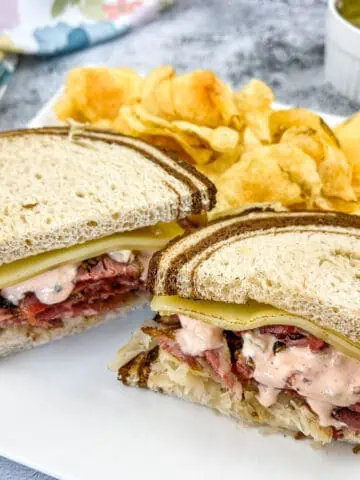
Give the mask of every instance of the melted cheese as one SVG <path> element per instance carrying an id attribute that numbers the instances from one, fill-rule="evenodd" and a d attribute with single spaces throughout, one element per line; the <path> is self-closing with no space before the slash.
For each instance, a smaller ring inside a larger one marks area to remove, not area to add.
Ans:
<path id="1" fill-rule="evenodd" d="M 33 256 L 7 264 L 0 265 L 0 290 L 15 285 L 35 276 L 57 267 L 61 265 L 75 263 L 110 252 L 115 252 L 121 250 L 155 251 L 165 246 L 168 241 L 178 235 L 184 232 L 175 222 L 170 224 L 160 224 L 154 227 L 143 228 L 135 231 L 118 233 L 110 236 L 94 240 L 68 248 L 60 249 Z"/>
<path id="2" fill-rule="evenodd" d="M 263 326 L 270 325 L 291 325 L 302 329 L 323 340 L 345 355 L 356 358 L 360 360 L 360 345 L 352 341 L 335 331 L 321 326 L 309 319 L 297 316 L 275 308 L 271 306 L 251 301 L 241 305 L 228 303 L 185 299 L 175 296 L 155 296 L 151 304 L 152 310 L 167 314 L 174 314 L 185 315 L 219 327 L 225 330 L 239 331 L 250 330 Z"/>

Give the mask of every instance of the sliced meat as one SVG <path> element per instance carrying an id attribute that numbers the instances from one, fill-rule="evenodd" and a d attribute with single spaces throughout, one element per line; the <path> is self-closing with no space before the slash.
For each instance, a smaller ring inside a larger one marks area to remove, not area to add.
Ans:
<path id="1" fill-rule="evenodd" d="M 217 378 L 228 388 L 238 395 L 239 398 L 242 398 L 242 387 L 236 375 L 232 371 L 232 366 L 231 361 L 229 357 L 226 353 L 225 347 L 219 349 L 206 351 L 204 355 L 207 362 L 214 374 L 215 378 Z"/>
<path id="2" fill-rule="evenodd" d="M 117 262 L 105 254 L 104 256 L 91 259 L 82 263 L 79 268 L 75 281 L 75 284 L 80 284 L 83 282 L 92 282 L 108 278 L 112 278 L 117 276 L 121 276 L 130 280 L 138 278 L 141 272 L 138 266 L 133 263 L 121 263 Z"/>
<path id="3" fill-rule="evenodd" d="M 241 351 L 243 345 L 243 341 L 242 336 L 230 331 L 224 331 L 224 336 L 228 346 L 230 352 L 231 358 L 232 363 L 236 363 L 236 361 L 237 357 Z"/>
<path id="4" fill-rule="evenodd" d="M 206 366 L 213 372 L 215 378 L 219 380 L 225 386 L 239 394 L 241 397 L 242 391 L 241 384 L 234 373 L 232 371 L 232 365 L 230 357 L 230 353 L 226 351 L 227 347 L 225 344 L 223 348 L 213 350 L 209 350 L 204 353 L 203 357 L 194 357 L 183 353 L 175 338 L 176 329 L 171 326 L 161 328 L 147 327 L 143 327 L 142 331 L 152 337 L 157 339 L 159 346 L 180 360 L 185 362 L 193 368 L 197 368 L 201 365 Z"/>
<path id="5" fill-rule="evenodd" d="M 28 324 L 34 327 L 52 328 L 59 325 L 65 319 L 80 315 L 90 316 L 99 313 L 105 305 L 112 303 L 108 300 L 126 293 L 144 288 L 144 283 L 141 279 L 141 266 L 134 262 L 129 264 L 117 262 L 106 255 L 83 262 L 79 267 L 75 281 L 74 288 L 69 298 L 60 303 L 50 305 L 42 304 L 33 293 L 26 294 L 19 307 L 7 308 L 0 307 L 0 324 L 8 326 L 15 324 Z"/>
<path id="6" fill-rule="evenodd" d="M 187 363 L 192 367 L 196 367 L 197 363 L 196 358 L 189 355 L 184 354 L 181 350 L 175 339 L 175 333 L 178 328 L 171 325 L 167 325 L 159 328 L 151 326 L 142 327 L 142 331 L 158 341 L 160 347 L 168 352 L 178 359 Z"/>
<path id="7" fill-rule="evenodd" d="M 333 427 L 332 426 L 333 434 L 333 440 L 339 440 L 343 438 L 344 436 L 344 434 L 342 430 L 339 430 Z"/>
<path id="8" fill-rule="evenodd" d="M 254 369 L 252 365 L 250 365 L 248 361 L 240 354 L 237 359 L 235 365 L 236 372 L 240 378 L 241 380 L 246 381 L 244 380 L 249 380 L 253 377 L 254 371 Z"/>
<path id="9" fill-rule="evenodd" d="M 45 309 L 37 314 L 36 319 L 40 322 L 50 322 L 59 318 L 70 318 L 81 314 L 89 316 L 94 315 L 98 313 L 98 308 L 93 306 L 100 302 L 104 302 L 112 297 L 130 292 L 136 289 L 135 284 L 129 285 L 123 285 L 119 284 L 109 285 L 106 280 L 103 282 L 96 282 L 96 288 L 91 288 L 89 285 L 81 294 L 69 297 L 69 299 L 61 303 L 49 306 Z"/>
<path id="10" fill-rule="evenodd" d="M 358 432 L 360 432 L 360 413 L 355 411 L 353 411 L 347 408 L 338 408 L 340 409 L 335 409 L 332 414 L 333 417 L 337 420 L 344 423 L 345 424 L 350 428 Z"/>
<path id="11" fill-rule="evenodd" d="M 196 358 L 190 356 L 183 353 L 180 348 L 176 341 L 172 339 L 165 336 L 160 336 L 158 339 L 159 347 L 167 351 L 175 357 L 181 361 L 186 362 L 189 366 L 193 368 L 197 366 Z"/>
<path id="12" fill-rule="evenodd" d="M 269 326 L 260 327 L 260 332 L 264 334 L 270 334 L 274 335 L 277 339 L 281 340 L 286 346 L 293 346 L 304 347 L 308 346 L 312 352 L 317 352 L 321 350 L 328 345 L 322 340 L 318 338 L 308 334 L 304 331 L 296 327 L 292 326 L 271 325 Z"/>
<path id="13" fill-rule="evenodd" d="M 51 328 L 63 326 L 63 320 L 79 316 L 88 316 L 88 317 L 99 314 L 104 314 L 115 310 L 122 307 L 128 299 L 128 296 L 125 292 L 120 294 L 114 295 L 106 299 L 101 299 L 95 300 L 90 304 L 85 301 L 71 304 L 73 305 L 68 305 L 66 310 L 63 308 L 59 308 L 55 305 L 48 310 L 44 310 L 37 318 L 34 326 L 45 328 Z"/>
<path id="14" fill-rule="evenodd" d="M 302 334 L 306 333 L 296 327 L 292 326 L 276 325 L 269 325 L 267 326 L 259 327 L 260 333 L 267 334 L 272 334 L 276 336 L 276 337 L 280 339 L 284 339 L 288 336 L 294 334 L 299 334 L 304 335 Z"/>
<path id="15" fill-rule="evenodd" d="M 0 310 L 3 309 L 11 310 L 12 309 L 17 308 L 12 303 L 5 298 L 1 296 L 1 289 L 0 291 Z"/>
<path id="16" fill-rule="evenodd" d="M 232 370 L 241 381 L 245 382 L 249 380 L 253 377 L 253 368 L 246 359 L 242 356 L 241 352 L 243 344 L 243 337 L 236 332 L 224 331 L 224 336 L 230 351 L 231 360 L 232 366 Z"/>
<path id="17" fill-rule="evenodd" d="M 302 337 L 304 338 L 294 339 L 290 338 L 285 340 L 285 344 L 288 346 L 297 346 L 301 347 L 304 346 L 304 347 L 308 346 L 312 352 L 318 352 L 320 351 L 327 346 L 326 342 L 316 337 L 312 336 L 308 335 L 310 336 Z"/>
<path id="18" fill-rule="evenodd" d="M 353 405 L 350 406 L 349 409 L 354 410 L 352 411 L 359 412 L 360 414 L 360 402 L 358 403 L 357 403 Z"/>
<path id="19" fill-rule="evenodd" d="M 27 294 L 20 304 L 19 308 L 17 310 L 18 317 L 22 319 L 27 321 L 27 323 L 34 327 L 41 326 L 41 321 L 37 319 L 38 314 L 42 312 L 51 307 L 48 305 L 42 304 L 33 293 L 29 293 L 31 294 Z"/>
<path id="20" fill-rule="evenodd" d="M 0 308 L 0 328 L 4 328 L 12 325 L 16 323 L 17 322 L 17 318 L 14 314 L 14 309 Z"/>
<path id="21" fill-rule="evenodd" d="M 130 290 L 141 289 L 142 283 L 139 279 L 130 279 L 119 276 L 121 277 L 109 278 L 86 283 L 83 282 L 76 284 L 72 294 L 69 298 L 74 298 L 80 300 L 86 300 L 91 302 L 93 298 L 107 298 L 112 295 Z"/>
<path id="22" fill-rule="evenodd" d="M 94 301 L 90 304 L 86 302 L 81 302 L 74 305 L 71 316 L 71 317 L 82 315 L 86 316 L 90 316 L 98 314 L 102 314 L 113 311 L 125 305 L 129 298 L 130 291 L 114 295 L 106 299 L 101 299 Z"/>

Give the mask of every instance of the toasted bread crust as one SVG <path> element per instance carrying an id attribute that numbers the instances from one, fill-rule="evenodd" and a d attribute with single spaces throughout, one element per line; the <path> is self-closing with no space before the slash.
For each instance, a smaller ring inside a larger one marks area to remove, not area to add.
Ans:
<path id="1" fill-rule="evenodd" d="M 4 167 L 4 178 L 8 180 L 3 189 L 6 199 L 14 191 L 25 192 L 23 186 L 26 182 L 19 172 L 21 168 L 14 167 L 13 178 L 5 175 L 5 170 L 10 161 L 6 156 L 9 144 L 16 161 L 16 146 L 23 151 L 24 141 L 31 140 L 32 146 L 29 157 L 20 161 L 32 168 L 31 156 L 35 149 L 40 157 L 42 145 L 47 145 L 45 154 L 48 159 L 56 143 L 57 155 L 63 156 L 65 167 L 59 169 L 56 177 L 47 174 L 46 162 L 39 166 L 40 172 L 38 178 L 43 178 L 44 185 L 40 183 L 35 192 L 27 182 L 24 198 L 15 198 L 10 211 L 5 213 L 5 228 L 0 236 L 0 265 L 22 258 L 58 248 L 68 247 L 78 243 L 124 231 L 153 225 L 161 221 L 169 221 L 210 210 L 216 203 L 216 188 L 209 179 L 172 152 L 167 152 L 138 139 L 100 130 L 81 128 L 72 129 L 68 127 L 45 127 L 47 128 L 17 130 L 0 133 L 0 149 L 3 157 L 0 162 L 0 174 Z M 74 205 L 74 212 L 78 212 L 72 224 L 71 214 L 67 215 L 69 221 L 67 225 L 57 218 L 56 227 L 49 227 L 49 211 L 61 210 L 63 185 L 68 195 L 82 190 L 84 184 L 93 185 L 98 171 L 102 181 L 97 203 L 89 196 L 79 200 L 75 197 L 79 210 Z M 97 161 L 96 166 L 90 163 L 92 170 L 84 179 L 67 174 L 79 161 L 82 155 L 81 169 L 86 172 L 86 159 L 89 154 Z M 128 190 L 131 183 L 137 186 L 139 201 L 134 197 L 133 214 L 123 212 L 123 207 L 129 197 Z M 72 161 L 71 153 L 75 148 L 69 148 L 67 157 L 58 151 L 72 143 L 73 139 L 77 141 L 77 157 Z M 46 188 L 53 180 L 55 185 L 56 207 Z M 25 211 L 25 218 L 18 205 L 36 205 L 36 212 L 32 212 L 31 208 Z M 107 179 L 111 178 L 115 171 L 117 176 L 116 189 L 111 187 Z M 91 146 L 91 140 L 96 147 L 80 151 L 85 143 Z M 144 210 L 144 198 L 149 205 L 148 212 Z M 106 155 L 112 155 L 111 162 L 106 162 Z M 40 200 L 26 201 L 30 197 L 40 198 Z M 59 223 L 64 223 L 63 228 L 58 228 Z M 119 146 L 119 154 L 113 149 Z M 143 171 L 149 172 L 145 179 Z M 40 145 L 38 149 L 34 148 L 35 143 Z M 120 171 L 127 174 L 122 178 Z M 103 157 L 104 167 L 100 166 Z M 30 226 L 24 229 L 23 223 Z M 134 159 L 130 154 L 134 151 Z"/>
<path id="2" fill-rule="evenodd" d="M 174 245 L 193 234 L 193 230 L 190 230 L 170 241 L 164 248 L 156 252 L 152 257 L 149 266 L 147 280 L 147 288 L 150 292 L 155 293 L 155 289 L 156 279 L 161 259 L 170 251 Z M 207 226 L 209 226 L 224 222 L 224 221 L 248 215 L 252 213 L 265 212 L 275 212 L 278 210 L 271 204 L 265 204 L 261 206 L 257 205 L 242 208 L 235 214 L 224 215 L 209 222 Z"/>
<path id="3" fill-rule="evenodd" d="M 174 295 L 191 299 L 243 304 L 251 299 L 308 319 L 325 328 L 329 328 L 360 344 L 360 308 L 359 285 L 360 245 L 360 217 L 336 212 L 273 212 L 264 210 L 237 214 L 215 222 L 200 230 L 178 238 L 153 257 L 149 270 L 148 285 L 151 292 L 157 295 Z"/>
<path id="4" fill-rule="evenodd" d="M 161 261 L 172 249 L 179 242 L 190 236 L 196 237 L 197 233 L 189 232 L 173 240 L 163 249 L 157 252 L 152 258 L 149 269 L 147 286 L 150 291 L 157 295 L 178 295 L 178 287 L 177 280 L 180 269 L 197 255 L 205 251 L 208 247 L 241 235 L 247 233 L 265 232 L 269 230 L 296 227 L 309 227 L 310 232 L 312 226 L 326 231 L 326 227 L 333 227 L 350 228 L 358 231 L 349 232 L 350 235 L 360 236 L 360 216 L 337 212 L 302 211 L 282 213 L 281 216 L 270 206 L 264 208 L 256 207 L 247 209 L 234 215 L 228 215 L 210 222 L 206 228 L 210 233 L 198 242 L 192 243 L 190 247 L 175 257 L 169 265 L 165 274 L 165 280 L 161 287 L 157 285 L 156 281 Z M 256 217 L 264 213 L 275 214 L 267 217 Z M 227 224 L 228 220 L 238 220 L 238 221 Z M 214 232 L 212 226 L 218 227 Z M 192 289 L 195 293 L 195 284 Z M 192 274 L 196 273 L 194 268 Z"/>
<path id="5" fill-rule="evenodd" d="M 94 128 L 82 127 L 80 131 L 76 129 L 76 137 L 79 138 L 89 139 L 96 138 L 108 143 L 113 143 L 130 148 L 140 153 L 151 162 L 155 163 L 165 170 L 165 171 L 179 180 L 189 187 L 193 193 L 193 209 L 192 214 L 196 214 L 200 213 L 204 210 L 201 193 L 196 185 L 187 177 L 164 162 L 137 146 L 131 145 L 125 140 L 129 137 L 113 132 L 109 132 Z M 174 152 L 169 152 L 165 149 L 161 149 L 157 147 L 155 148 L 173 159 L 182 169 L 188 172 L 204 184 L 208 190 L 209 196 L 209 211 L 216 205 L 216 187 L 206 176 L 190 165 Z M 71 132 L 71 127 L 64 127 L 47 127 L 0 132 L 0 137 L 21 136 L 25 134 L 52 135 L 57 135 L 67 137 Z M 139 139 L 139 143 L 146 143 Z"/>

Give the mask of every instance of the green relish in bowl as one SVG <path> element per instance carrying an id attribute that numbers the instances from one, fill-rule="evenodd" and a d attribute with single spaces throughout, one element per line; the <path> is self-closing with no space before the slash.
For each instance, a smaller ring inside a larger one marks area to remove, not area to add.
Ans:
<path id="1" fill-rule="evenodd" d="M 336 5 L 340 15 L 344 18 L 349 22 L 357 27 L 360 27 L 360 0 L 337 0 Z"/>

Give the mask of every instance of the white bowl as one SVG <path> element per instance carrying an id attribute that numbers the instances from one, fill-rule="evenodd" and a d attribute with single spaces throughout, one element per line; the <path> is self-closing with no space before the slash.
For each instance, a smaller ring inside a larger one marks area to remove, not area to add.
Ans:
<path id="1" fill-rule="evenodd" d="M 360 28 L 353 25 L 341 16 L 336 7 L 336 0 L 329 0 L 328 5 L 326 32 L 326 48 L 325 71 L 326 80 L 330 81 L 340 93 L 355 101 L 360 102 Z"/>

